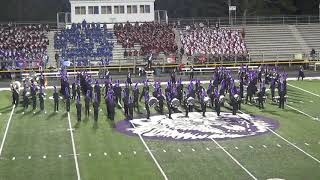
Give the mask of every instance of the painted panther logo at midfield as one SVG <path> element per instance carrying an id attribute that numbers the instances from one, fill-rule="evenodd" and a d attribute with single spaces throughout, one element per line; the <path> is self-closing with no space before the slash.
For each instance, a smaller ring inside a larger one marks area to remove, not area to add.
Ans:
<path id="1" fill-rule="evenodd" d="M 253 116 L 246 114 L 233 115 L 230 113 L 221 113 L 220 117 L 217 116 L 215 112 L 207 112 L 206 117 L 202 117 L 202 113 L 194 112 L 189 114 L 189 118 L 184 117 L 182 113 L 172 114 L 173 120 L 164 115 L 151 116 L 150 120 L 144 119 L 135 119 L 130 122 L 126 121 L 122 121 L 117 124 L 117 130 L 128 135 L 136 135 L 141 134 L 144 138 L 153 139 L 178 140 L 194 141 L 199 140 L 224 139 L 229 139 L 260 135 L 268 132 L 267 127 L 275 130 L 278 126 L 277 122 L 271 119 L 260 116 Z M 135 128 L 132 127 L 131 123 L 134 124 Z"/>

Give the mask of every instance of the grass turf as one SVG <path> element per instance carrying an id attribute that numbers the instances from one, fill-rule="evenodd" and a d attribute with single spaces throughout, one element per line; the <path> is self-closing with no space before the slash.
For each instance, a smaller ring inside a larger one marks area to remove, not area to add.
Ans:
<path id="1" fill-rule="evenodd" d="M 68 130 L 68 118 L 64 111 L 64 106 L 61 101 L 60 113 L 52 113 L 53 107 L 53 101 L 48 99 L 45 105 L 47 114 L 41 113 L 34 114 L 29 110 L 22 116 L 22 108 L 18 107 L 14 112 L 1 157 L 0 164 L 0 179 L 67 179 L 77 179 L 70 134 Z M 102 103 L 98 123 L 93 122 L 93 117 L 86 118 L 80 123 L 76 123 L 75 107 L 73 103 L 70 114 L 72 125 L 75 129 L 74 136 L 81 178 L 86 180 L 97 179 L 164 179 L 138 137 L 131 137 L 121 134 L 114 130 L 112 125 L 105 115 L 105 105 Z M 288 144 L 271 133 L 261 136 L 222 141 L 218 142 L 258 179 L 276 178 L 291 179 L 320 179 L 320 164 Z M 169 179 L 250 179 L 249 175 L 242 169 L 211 141 L 187 142 L 181 142 L 154 140 L 145 140 Z M 279 121 L 280 125 L 276 132 L 320 160 L 320 143 L 319 134 L 320 122 L 311 119 L 288 107 L 284 110 L 278 109 L 276 105 L 267 104 L 264 110 L 260 110 L 253 105 L 243 105 L 242 110 L 247 113 L 262 115 Z M 289 86 L 288 91 L 289 101 L 288 105 L 309 114 L 314 117 L 319 117 L 319 110 L 320 98 Z M 12 95 L 8 92 L 0 92 L 0 103 L 0 139 L 2 140 L 11 110 L 10 102 Z M 320 94 L 319 89 L 320 85 L 319 81 L 290 81 L 289 83 L 312 92 Z M 116 122 L 124 119 L 122 110 L 118 108 Z"/>

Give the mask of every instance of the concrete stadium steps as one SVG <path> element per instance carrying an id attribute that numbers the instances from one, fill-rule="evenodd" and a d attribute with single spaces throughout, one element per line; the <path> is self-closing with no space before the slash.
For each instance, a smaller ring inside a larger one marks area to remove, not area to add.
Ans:
<path id="1" fill-rule="evenodd" d="M 262 26 L 246 26 L 246 35 L 245 39 L 250 56 L 252 60 L 262 60 L 263 57 L 265 61 L 266 60 L 291 60 L 294 54 L 301 53 L 305 53 L 308 49 L 308 45 L 304 41 L 299 31 L 294 26 L 288 25 L 266 25 Z"/>
<path id="2" fill-rule="evenodd" d="M 306 43 L 309 47 L 309 52 L 313 47 L 318 53 L 320 50 L 320 24 L 309 24 L 305 25 L 296 25 L 296 27 L 300 33 L 302 37 Z"/>
<path id="3" fill-rule="evenodd" d="M 54 37 L 55 31 L 49 31 L 48 34 L 49 45 L 47 51 L 48 51 L 48 55 L 49 59 L 47 65 L 46 64 L 47 68 L 49 67 L 53 67 L 56 68 L 57 66 L 57 64 L 55 58 L 55 54 L 56 52 L 54 48 Z"/>

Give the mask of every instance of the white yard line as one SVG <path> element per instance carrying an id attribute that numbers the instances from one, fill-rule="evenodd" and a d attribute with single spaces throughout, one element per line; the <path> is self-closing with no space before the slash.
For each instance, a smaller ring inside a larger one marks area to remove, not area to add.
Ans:
<path id="1" fill-rule="evenodd" d="M 142 137 L 140 133 L 138 133 L 138 135 L 140 139 L 144 145 L 148 152 L 151 157 L 160 171 L 163 176 L 165 180 L 169 180 L 168 179 L 166 175 L 158 162 L 151 151 L 150 150 L 146 143 Z M 134 124 L 131 122 L 130 122 L 134 128 L 136 128 Z"/>
<path id="2" fill-rule="evenodd" d="M 303 149 L 300 148 L 296 145 L 283 137 L 271 129 L 269 127 L 265 126 L 266 129 L 278 137 L 286 142 L 290 145 L 294 147 L 306 155 L 314 160 L 320 164 L 320 160 L 319 160 L 303 150 Z M 246 119 L 249 120 L 251 123 L 251 119 Z M 244 112 L 240 111 L 238 111 L 242 113 Z"/>
<path id="3" fill-rule="evenodd" d="M 249 175 L 250 175 L 252 179 L 256 180 L 258 179 L 254 176 L 253 176 L 251 172 L 249 171 L 237 160 L 227 151 L 226 152 L 225 148 L 222 147 L 217 141 L 212 138 L 210 138 L 213 142 L 225 152 L 233 161 L 237 164 Z"/>
<path id="4" fill-rule="evenodd" d="M 310 118 L 317 121 L 320 121 L 319 119 L 312 116 L 300 110 L 290 106 L 291 105 L 285 105 L 288 107 L 291 109 L 292 109 Z"/>
<path id="5" fill-rule="evenodd" d="M 318 94 L 316 94 L 307 90 L 301 88 L 290 84 L 288 82 L 288 86 L 290 86 L 294 88 L 298 89 L 305 92 L 315 96 L 320 97 L 320 95 Z"/>
<path id="6" fill-rule="evenodd" d="M 68 114 L 68 121 L 70 134 L 71 138 L 73 151 L 75 163 L 77 174 L 77 179 L 80 180 L 81 180 L 80 175 L 79 167 L 78 162 L 76 150 L 75 145 L 73 133 L 71 122 L 70 115 L 69 111 Z"/>
<path id="7" fill-rule="evenodd" d="M 291 142 L 280 135 L 271 129 L 267 127 L 266 127 L 268 130 L 280 138 L 286 142 L 300 151 L 314 160 L 320 164 L 320 160 L 319 160 L 303 150 Z"/>
<path id="8" fill-rule="evenodd" d="M 0 158 L 2 154 L 2 152 L 6 138 L 10 124 L 13 114 L 15 108 L 15 104 L 12 108 L 12 110 L 8 121 L 7 124 L 3 138 L 1 143 L 0 150 Z"/>

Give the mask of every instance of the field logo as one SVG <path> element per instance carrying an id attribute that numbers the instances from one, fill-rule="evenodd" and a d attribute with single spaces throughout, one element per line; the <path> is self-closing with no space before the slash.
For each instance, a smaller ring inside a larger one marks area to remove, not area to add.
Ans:
<path id="1" fill-rule="evenodd" d="M 184 117 L 182 113 L 173 114 L 171 119 L 164 115 L 151 116 L 150 120 L 144 119 L 135 119 L 130 122 L 126 121 L 122 121 L 117 124 L 117 130 L 128 135 L 136 135 L 141 134 L 144 138 L 153 139 L 177 140 L 194 141 L 216 139 L 228 139 L 246 137 L 264 134 L 268 132 L 268 128 L 275 129 L 279 126 L 274 120 L 260 116 L 252 116 L 247 114 L 233 115 L 230 113 L 222 113 L 219 117 L 213 112 L 207 112 L 206 117 L 202 117 L 200 113 L 194 112 L 189 114 L 189 118 Z M 135 126 L 135 129 L 131 125 L 132 122 Z"/>

